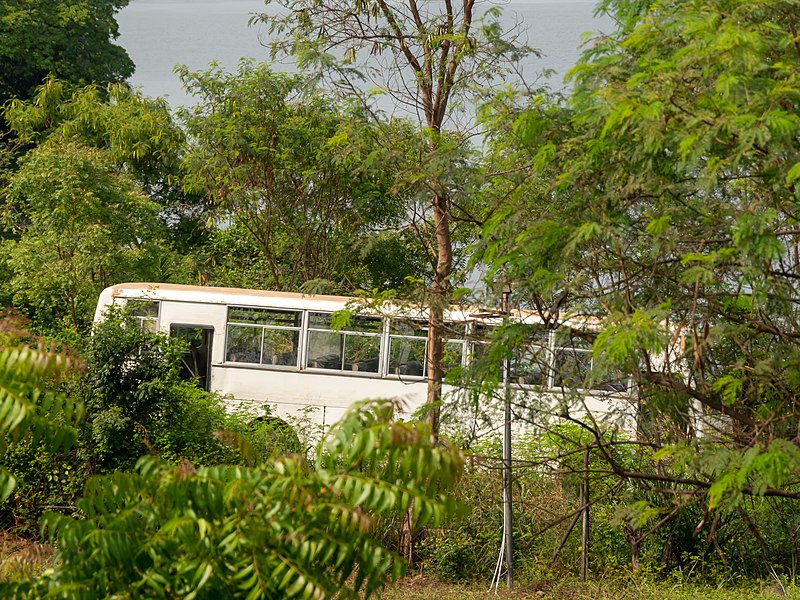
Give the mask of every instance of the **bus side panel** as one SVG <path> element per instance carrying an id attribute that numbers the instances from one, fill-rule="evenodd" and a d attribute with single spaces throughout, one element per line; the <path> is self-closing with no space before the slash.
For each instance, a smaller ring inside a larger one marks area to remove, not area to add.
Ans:
<path id="1" fill-rule="evenodd" d="M 370 399 L 395 399 L 402 403 L 404 414 L 410 414 L 424 402 L 426 390 L 425 381 L 404 382 L 394 379 L 382 379 L 322 373 L 258 368 L 235 367 L 216 364 L 211 368 L 214 372 L 214 389 L 239 401 L 244 401 L 258 411 L 259 407 L 268 406 L 276 416 L 288 416 L 309 418 L 313 422 L 329 425 L 340 417 L 349 406 L 358 401 Z"/>

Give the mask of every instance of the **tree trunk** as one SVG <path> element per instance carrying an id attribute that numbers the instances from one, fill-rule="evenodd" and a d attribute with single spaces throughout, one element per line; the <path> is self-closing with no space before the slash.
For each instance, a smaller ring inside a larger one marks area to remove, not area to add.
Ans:
<path id="1" fill-rule="evenodd" d="M 442 194 L 436 194 L 432 199 L 437 246 L 437 262 L 432 289 L 432 296 L 429 307 L 427 350 L 427 410 L 426 419 L 431 427 L 431 435 L 434 443 L 438 441 L 442 395 L 442 381 L 444 376 L 443 355 L 443 339 L 446 333 L 443 316 L 445 308 L 448 304 L 449 279 L 452 269 L 452 245 L 448 214 L 448 199 Z M 413 557 L 413 530 L 412 511 L 410 507 L 402 522 L 400 540 L 400 552 L 411 566 Z"/>
<path id="2" fill-rule="evenodd" d="M 432 297 L 429 308 L 427 395 L 428 412 L 427 419 L 430 424 L 434 439 L 438 439 L 442 394 L 442 380 L 444 375 L 443 358 L 443 339 L 445 335 L 445 328 L 443 316 L 445 308 L 448 304 L 449 279 L 452 269 L 452 244 L 448 213 L 448 200 L 445 194 L 435 194 L 432 200 L 437 248 L 437 260 L 432 289 Z"/>
<path id="3" fill-rule="evenodd" d="M 400 555 L 405 559 L 410 570 L 413 564 L 413 515 L 413 500 L 404 514 L 400 529 L 399 548 Z"/>

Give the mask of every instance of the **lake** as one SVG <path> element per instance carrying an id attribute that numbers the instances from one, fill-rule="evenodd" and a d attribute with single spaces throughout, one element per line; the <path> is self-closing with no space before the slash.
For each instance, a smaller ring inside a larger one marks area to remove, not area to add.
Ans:
<path id="1" fill-rule="evenodd" d="M 268 60 L 268 52 L 260 42 L 266 37 L 266 29 L 261 25 L 248 26 L 248 20 L 254 13 L 267 12 L 263 0 L 133 0 L 117 16 L 121 34 L 117 42 L 126 49 L 136 65 L 136 71 L 130 81 L 149 96 L 166 96 L 173 106 L 192 103 L 192 99 L 185 94 L 172 68 L 177 64 L 183 64 L 194 70 L 205 69 L 213 60 L 230 69 L 235 68 L 241 57 Z M 544 69 L 553 69 L 557 75 L 548 82 L 557 89 L 562 87 L 561 79 L 579 57 L 581 36 L 584 32 L 611 31 L 611 19 L 593 17 L 594 3 L 579 0 L 557 2 L 517 1 L 491 3 L 504 9 L 504 19 L 509 25 L 519 21 L 526 31 L 529 44 L 543 52 L 542 59 L 529 58 L 524 65 L 526 79 L 531 80 Z"/>

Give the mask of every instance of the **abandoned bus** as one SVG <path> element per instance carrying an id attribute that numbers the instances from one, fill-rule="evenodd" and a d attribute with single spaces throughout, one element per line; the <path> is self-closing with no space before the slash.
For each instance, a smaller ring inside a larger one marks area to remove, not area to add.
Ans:
<path id="1" fill-rule="evenodd" d="M 353 312 L 345 326 L 334 326 L 336 312 L 352 309 L 357 300 L 347 297 L 157 283 L 124 283 L 106 288 L 100 296 L 94 321 L 100 321 L 110 305 L 127 305 L 143 327 L 184 339 L 189 345 L 183 356 L 183 374 L 194 378 L 207 390 L 216 391 L 238 402 L 270 407 L 271 414 L 284 418 L 304 414 L 322 425 L 334 423 L 354 401 L 372 398 L 392 398 L 401 401 L 409 412 L 420 406 L 426 398 L 427 330 L 427 311 L 421 308 L 382 305 L 380 309 L 365 307 Z M 540 330 L 508 374 L 516 390 L 547 390 L 554 393 L 575 384 L 591 366 L 591 344 L 560 344 L 555 332 Z M 454 306 L 445 315 L 447 336 L 444 342 L 445 369 L 467 364 L 477 351 L 479 334 L 503 321 L 499 314 Z M 614 380 L 604 386 L 603 394 L 586 393 L 601 411 L 609 392 L 618 395 L 626 391 L 626 383 Z M 516 313 L 514 318 L 535 323 L 535 316 Z"/>

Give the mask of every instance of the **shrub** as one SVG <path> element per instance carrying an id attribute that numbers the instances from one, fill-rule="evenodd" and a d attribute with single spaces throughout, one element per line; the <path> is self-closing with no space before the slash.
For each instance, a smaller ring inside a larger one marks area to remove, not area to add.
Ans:
<path id="1" fill-rule="evenodd" d="M 394 405 L 377 402 L 350 410 L 325 438 L 311 469 L 299 455 L 287 456 L 258 468 L 170 466 L 149 456 L 140 460 L 136 471 L 91 478 L 79 506 L 87 518 L 79 519 L 49 513 L 44 523 L 59 548 L 55 569 L 34 582 L 0 586 L 0 596 L 37 598 L 47 593 L 75 598 L 126 597 L 282 598 L 353 597 L 368 596 L 403 572 L 400 560 L 373 538 L 369 529 L 376 520 L 401 514 L 412 504 L 417 523 L 438 522 L 454 505 L 448 494 L 459 478 L 462 462 L 459 452 L 432 446 L 429 427 L 393 421 Z"/>
<path id="2" fill-rule="evenodd" d="M 0 459 L 0 518 L 6 527 L 19 526 L 23 529 L 37 517 L 42 503 L 60 503 L 68 484 L 70 465 L 61 470 L 52 468 L 50 458 L 60 451 L 71 457 L 70 449 L 77 436 L 76 424 L 80 421 L 83 406 L 60 389 L 61 382 L 72 374 L 76 361 L 64 351 L 46 350 L 43 341 L 30 334 L 22 321 L 0 317 Z"/>
<path id="3" fill-rule="evenodd" d="M 103 323 L 97 326 L 89 343 L 86 355 L 88 370 L 77 386 L 77 393 L 86 401 L 87 418 L 81 437 L 81 454 L 93 472 L 106 472 L 131 469 L 142 454 L 155 453 L 172 462 L 184 460 L 200 464 L 212 464 L 235 461 L 237 452 L 223 444 L 215 433 L 224 428 L 226 416 L 220 397 L 198 389 L 193 383 L 180 380 L 180 364 L 181 342 L 143 329 L 126 313 L 117 309 L 110 312 Z"/>

